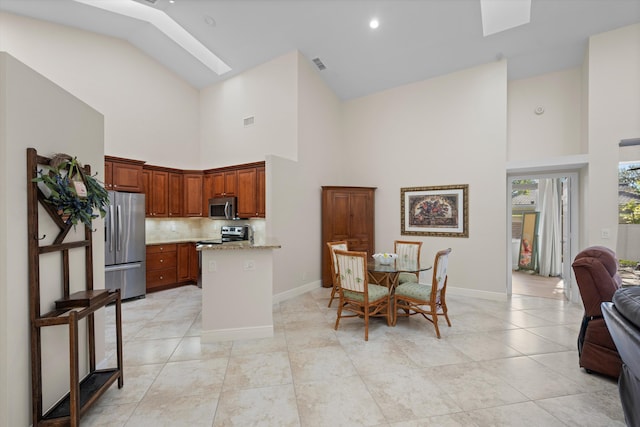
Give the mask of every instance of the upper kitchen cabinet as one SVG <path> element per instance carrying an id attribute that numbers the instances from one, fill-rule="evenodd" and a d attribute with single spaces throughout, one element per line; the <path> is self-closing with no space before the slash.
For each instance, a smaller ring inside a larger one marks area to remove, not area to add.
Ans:
<path id="1" fill-rule="evenodd" d="M 108 190 L 140 193 L 144 191 L 142 174 L 144 161 L 133 160 L 109 156 L 105 156 L 105 188 Z"/>
<path id="2" fill-rule="evenodd" d="M 169 181 L 169 172 L 166 168 L 162 168 L 153 166 L 144 166 L 144 190 L 146 197 L 146 216 L 151 217 L 169 217 L 169 201 L 168 197 Z"/>
<path id="3" fill-rule="evenodd" d="M 374 233 L 374 196 L 375 188 L 367 187 L 335 187 L 323 186 L 322 191 L 322 279 L 323 286 L 328 287 L 332 286 L 331 269 L 331 258 L 326 242 L 344 240 L 348 242 L 349 251 L 360 251 L 367 252 L 369 256 L 373 255 L 375 242 Z"/>
<path id="4" fill-rule="evenodd" d="M 207 208 L 209 199 L 219 197 L 233 197 L 237 195 L 237 169 L 234 167 L 230 167 L 226 168 L 214 169 L 205 170 L 203 177 L 202 194 L 203 216 L 208 216 Z"/>
<path id="5" fill-rule="evenodd" d="M 237 195 L 237 170 L 228 170 L 224 171 L 216 172 L 212 174 L 213 180 L 213 189 L 212 197 L 231 197 Z"/>
<path id="6" fill-rule="evenodd" d="M 183 216 L 188 217 L 195 217 L 204 216 L 206 213 L 203 208 L 203 176 L 202 172 L 190 171 L 185 171 L 183 177 L 183 184 L 184 188 L 183 197 Z"/>
<path id="7" fill-rule="evenodd" d="M 265 185 L 266 181 L 265 166 L 264 162 L 244 166 L 237 171 L 238 180 L 237 211 L 237 215 L 242 218 L 260 217 L 264 218 L 266 213 L 265 204 Z"/>
<path id="8" fill-rule="evenodd" d="M 183 216 L 183 200 L 184 182 L 182 173 L 173 172 L 169 172 L 168 177 L 168 192 L 167 196 L 168 204 L 168 217 L 178 217 Z"/>

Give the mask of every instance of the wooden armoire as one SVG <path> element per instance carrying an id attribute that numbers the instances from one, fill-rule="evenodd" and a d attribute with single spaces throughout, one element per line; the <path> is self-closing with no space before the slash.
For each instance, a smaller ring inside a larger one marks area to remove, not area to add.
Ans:
<path id="1" fill-rule="evenodd" d="M 371 187 L 322 186 L 322 283 L 324 287 L 332 287 L 331 272 L 331 259 L 326 242 L 340 240 L 346 240 L 350 251 L 366 251 L 369 256 L 373 255 L 375 242 L 374 233 L 374 214 L 375 204 L 374 195 L 376 188 Z"/>

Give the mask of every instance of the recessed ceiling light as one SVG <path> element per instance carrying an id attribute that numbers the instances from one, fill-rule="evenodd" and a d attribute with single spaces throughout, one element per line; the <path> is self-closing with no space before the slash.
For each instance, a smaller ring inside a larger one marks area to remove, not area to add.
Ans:
<path id="1" fill-rule="evenodd" d="M 377 29 L 379 27 L 379 23 L 378 19 L 374 18 L 369 22 L 370 29 Z"/>
<path id="2" fill-rule="evenodd" d="M 175 2 L 175 0 L 169 0 L 170 5 L 171 4 L 174 4 Z"/>
<path id="3" fill-rule="evenodd" d="M 223 74 L 231 70 L 230 67 L 164 12 L 158 9 L 144 5 L 133 0 L 112 0 L 108 1 L 96 0 L 73 0 L 77 2 L 150 23 L 205 65 L 207 67 L 219 75 Z"/>

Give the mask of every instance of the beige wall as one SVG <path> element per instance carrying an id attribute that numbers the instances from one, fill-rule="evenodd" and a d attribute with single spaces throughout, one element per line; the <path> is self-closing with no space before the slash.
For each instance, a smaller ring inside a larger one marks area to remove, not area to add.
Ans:
<path id="1" fill-rule="evenodd" d="M 297 142 L 298 152 L 297 161 L 273 157 L 267 162 L 274 167 L 268 168 L 271 174 L 267 190 L 267 202 L 268 234 L 279 239 L 283 249 L 274 251 L 274 294 L 284 294 L 305 285 L 319 285 L 321 274 L 320 195 L 321 185 L 347 184 L 341 171 L 339 153 L 342 146 L 341 127 L 341 103 L 332 91 L 324 84 L 317 72 L 302 55 L 296 52 L 298 123 Z"/>
<path id="2" fill-rule="evenodd" d="M 94 171 L 103 174 L 103 144 L 104 127 L 102 115 L 7 54 L 0 52 L 0 105 L 11 107 L 0 109 L 3 126 L 0 134 L 2 182 L 0 196 L 3 226 L 0 230 L 2 262 L 0 312 L 3 319 L 0 337 L 0 362 L 2 366 L 0 397 L 0 426 L 27 426 L 30 422 L 30 399 L 31 393 L 30 376 L 29 309 L 27 239 L 34 236 L 27 236 L 26 163 L 26 148 L 33 147 L 43 156 L 64 152 L 78 157 L 81 162 L 92 165 Z M 43 407 L 48 408 L 68 390 L 68 331 L 61 326 L 43 329 Z M 46 312 L 52 307 L 53 301 L 61 296 L 60 263 L 55 254 L 43 255 L 40 269 L 42 310 Z M 104 288 L 104 246 L 100 238 L 95 238 L 93 247 L 95 288 Z M 71 253 L 71 291 L 83 289 L 84 254 Z M 96 320 L 97 359 L 104 356 L 104 320 L 100 312 Z M 50 244 L 58 230 L 43 213 L 40 217 L 40 233 L 48 235 L 43 244 Z M 67 241 L 77 239 L 72 231 Z M 102 226 L 99 220 L 95 227 L 100 230 Z"/>
<path id="3" fill-rule="evenodd" d="M 264 160 L 267 153 L 291 159 L 297 159 L 297 77 L 297 52 L 291 52 L 248 71 L 202 90 L 200 96 L 200 134 L 201 168 L 211 168 Z M 254 116 L 254 124 L 244 127 L 244 118 Z"/>
<path id="4" fill-rule="evenodd" d="M 588 133 L 589 163 L 587 203 L 588 224 L 586 245 L 605 245 L 615 250 L 617 241 L 617 170 L 619 158 L 618 142 L 622 139 L 640 137 L 640 49 L 640 23 L 595 36 L 590 39 L 589 47 L 588 116 Z M 609 230 L 611 239 L 603 239 L 601 233 L 603 229 Z"/>
<path id="5" fill-rule="evenodd" d="M 198 91 L 156 62 L 125 41 L 67 27 L 5 13 L 0 13 L 0 51 L 6 51 L 100 112 L 105 116 L 105 152 L 110 155 L 144 160 L 151 164 L 168 164 L 177 168 L 193 169 L 199 167 L 199 104 Z"/>
<path id="6" fill-rule="evenodd" d="M 352 185 L 376 186 L 376 251 L 393 251 L 393 241 L 402 237 L 400 231 L 400 187 L 409 187 L 469 184 L 469 238 L 418 237 L 410 236 L 404 237 L 423 241 L 422 262 L 432 264 L 436 251 L 448 247 L 453 249 L 450 265 L 449 286 L 469 291 L 505 294 L 506 287 L 505 261 L 506 257 L 506 181 L 505 177 L 507 113 L 507 90 L 506 63 L 502 61 L 393 89 L 345 103 L 344 123 L 345 156 L 350 163 L 346 169 L 348 182 Z"/>
<path id="7" fill-rule="evenodd" d="M 576 154 L 584 154 L 581 148 L 581 116 L 582 72 L 580 67 L 520 80 L 510 81 L 508 85 L 508 160 L 513 161 L 545 159 Z M 536 107 L 542 107 L 545 111 L 541 114 L 535 113 Z"/>

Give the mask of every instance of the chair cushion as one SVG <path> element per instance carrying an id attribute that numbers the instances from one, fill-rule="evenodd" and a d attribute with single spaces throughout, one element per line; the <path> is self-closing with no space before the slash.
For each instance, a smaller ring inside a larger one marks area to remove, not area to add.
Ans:
<path id="1" fill-rule="evenodd" d="M 369 301 L 375 301 L 384 297 L 388 296 L 389 291 L 386 287 L 378 285 L 372 284 L 368 284 Z M 345 297 L 351 300 L 358 301 L 364 303 L 364 294 L 347 290 L 343 290 Z"/>
<path id="2" fill-rule="evenodd" d="M 401 272 L 398 277 L 398 283 L 401 284 L 409 282 L 418 282 L 417 276 L 413 273 Z"/>
<path id="3" fill-rule="evenodd" d="M 405 296 L 413 299 L 426 301 L 430 301 L 431 289 L 431 285 L 429 285 L 418 283 L 410 283 L 404 283 L 400 285 L 396 288 L 395 292 L 397 296 Z"/>

